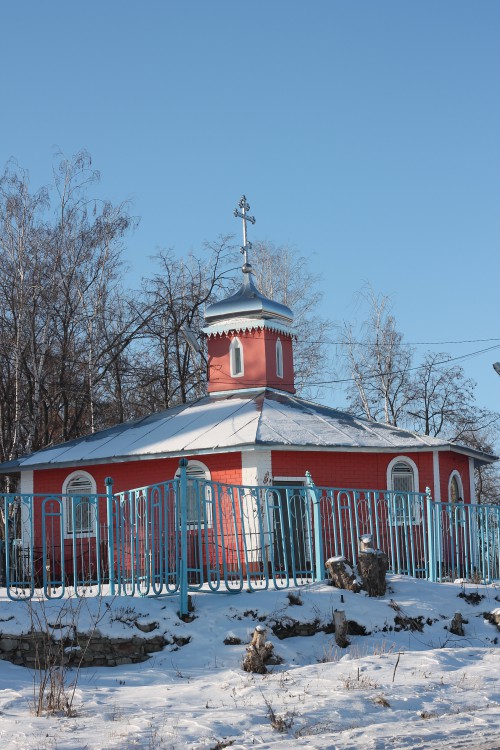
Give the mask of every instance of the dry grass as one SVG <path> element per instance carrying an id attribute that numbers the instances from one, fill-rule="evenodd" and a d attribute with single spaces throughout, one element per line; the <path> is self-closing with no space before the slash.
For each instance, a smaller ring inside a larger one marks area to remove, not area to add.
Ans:
<path id="1" fill-rule="evenodd" d="M 340 678 L 342 685 L 345 690 L 359 690 L 378 689 L 380 686 L 366 675 L 361 675 L 359 669 L 358 670 L 356 675 L 342 675 Z"/>

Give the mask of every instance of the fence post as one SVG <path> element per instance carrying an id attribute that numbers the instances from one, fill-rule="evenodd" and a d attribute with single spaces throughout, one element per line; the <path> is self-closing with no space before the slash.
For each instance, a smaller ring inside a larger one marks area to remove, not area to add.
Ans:
<path id="1" fill-rule="evenodd" d="M 306 486 L 308 486 L 313 506 L 314 542 L 315 573 L 314 578 L 317 582 L 325 579 L 325 572 L 324 557 L 322 539 L 322 532 L 320 506 L 320 494 L 316 489 L 310 472 L 306 471 L 305 475 L 306 479 Z"/>
<path id="2" fill-rule="evenodd" d="M 180 474 L 180 518 L 181 536 L 180 563 L 180 617 L 188 616 L 188 588 L 187 565 L 187 472 L 188 460 L 184 458 L 179 460 Z"/>
<path id="3" fill-rule="evenodd" d="M 110 595 L 115 596 L 115 579 L 114 556 L 114 537 L 113 514 L 113 479 L 110 477 L 105 477 L 107 511 L 108 537 L 108 559 L 109 577 Z"/>
<path id="4" fill-rule="evenodd" d="M 6 576 L 5 553 L 5 546 L 6 546 L 4 541 L 0 539 L 0 587 L 7 587 Z M 4 518 L 8 518 L 7 514 L 5 514 Z"/>
<path id="5" fill-rule="evenodd" d="M 428 550 L 428 564 L 427 579 L 432 582 L 436 582 L 436 564 L 435 555 L 434 524 L 434 511 L 430 487 L 426 487 L 426 505 L 427 527 L 428 542 L 427 546 Z"/>

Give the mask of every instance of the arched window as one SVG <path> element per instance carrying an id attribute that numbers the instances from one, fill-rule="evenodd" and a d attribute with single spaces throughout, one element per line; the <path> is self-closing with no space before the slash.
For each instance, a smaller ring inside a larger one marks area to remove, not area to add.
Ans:
<path id="1" fill-rule="evenodd" d="M 406 461 L 399 461 L 393 465 L 391 471 L 391 489 L 396 492 L 402 492 L 406 493 L 415 491 L 414 473 L 412 468 Z"/>
<path id="2" fill-rule="evenodd" d="M 448 484 L 448 502 L 451 504 L 447 507 L 451 525 L 457 524 L 459 526 L 463 526 L 465 523 L 465 510 L 463 507 L 463 487 L 461 477 L 458 471 L 454 470 L 450 476 Z"/>
<path id="3" fill-rule="evenodd" d="M 242 376 L 244 372 L 243 347 L 239 339 L 237 337 L 232 340 L 230 346 L 230 366 L 231 376 L 234 377 Z"/>
<path id="4" fill-rule="evenodd" d="M 91 474 L 83 472 L 74 472 L 68 476 L 64 482 L 62 491 L 64 500 L 65 535 L 70 537 L 74 534 L 81 535 L 95 535 L 97 505 L 92 502 L 91 496 L 96 495 L 96 484 Z"/>
<path id="5" fill-rule="evenodd" d="M 419 523 L 421 514 L 418 501 L 414 496 L 409 494 L 418 492 L 418 468 L 413 460 L 405 456 L 402 457 L 398 456 L 390 462 L 387 468 L 387 486 L 391 493 L 388 500 L 391 504 L 392 517 L 395 524 L 412 523 Z"/>
<path id="6" fill-rule="evenodd" d="M 276 373 L 277 377 L 283 378 L 283 352 L 282 343 L 279 337 L 276 342 Z"/>
<path id="7" fill-rule="evenodd" d="M 458 471 L 455 470 L 451 473 L 448 486 L 448 501 L 452 503 L 459 503 L 463 502 L 463 487 L 461 477 Z"/>
<path id="8" fill-rule="evenodd" d="M 189 461 L 186 471 L 187 475 L 187 522 L 191 525 L 197 525 L 204 524 L 206 519 L 209 515 L 206 509 L 206 502 L 211 499 L 211 487 L 203 483 L 210 482 L 211 478 L 209 469 L 202 463 L 198 461 Z M 176 473 L 176 478 L 180 477 L 180 468 Z"/>

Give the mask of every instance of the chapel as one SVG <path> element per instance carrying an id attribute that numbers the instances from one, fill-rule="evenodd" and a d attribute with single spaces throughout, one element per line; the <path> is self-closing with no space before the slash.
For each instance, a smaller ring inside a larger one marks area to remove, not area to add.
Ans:
<path id="1" fill-rule="evenodd" d="M 426 436 L 370 420 L 302 399 L 295 394 L 293 349 L 294 343 L 293 312 L 285 305 L 262 295 L 255 286 L 250 259 L 251 244 L 247 238 L 247 222 L 254 222 L 244 195 L 235 214 L 243 220 L 243 262 L 240 288 L 233 294 L 206 307 L 204 334 L 207 340 L 208 364 L 207 396 L 68 442 L 48 447 L 0 466 L 0 472 L 18 475 L 21 493 L 80 495 L 105 492 L 105 477 L 112 477 L 115 492 L 165 481 L 177 475 L 180 457 L 188 460 L 188 476 L 237 485 L 302 485 L 308 471 L 316 486 L 421 492 L 429 488 L 434 500 L 475 502 L 474 468 L 494 461 L 496 457 L 440 438 Z"/>

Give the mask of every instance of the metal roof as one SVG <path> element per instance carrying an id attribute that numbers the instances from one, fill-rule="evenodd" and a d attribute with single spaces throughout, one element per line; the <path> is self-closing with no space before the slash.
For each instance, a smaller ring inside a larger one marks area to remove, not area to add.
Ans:
<path id="1" fill-rule="evenodd" d="M 391 426 L 356 417 L 351 414 L 315 404 L 280 391 L 256 389 L 208 396 L 191 403 L 182 405 L 72 441 L 49 447 L 24 457 L 0 465 L 0 473 L 63 466 L 73 466 L 184 455 L 190 455 L 260 448 L 338 451 L 411 452 L 436 449 L 457 451 L 473 457 L 479 465 L 493 461 L 495 457 L 466 447 L 428 436 L 423 436 Z"/>
<path id="2" fill-rule="evenodd" d="M 293 312 L 285 305 L 269 299 L 259 292 L 253 281 L 251 267 L 248 265 L 243 267 L 243 282 L 238 292 L 220 301 L 207 306 L 205 313 L 205 320 L 208 325 L 232 318 L 253 317 L 277 319 L 291 325 L 293 318 Z"/>

